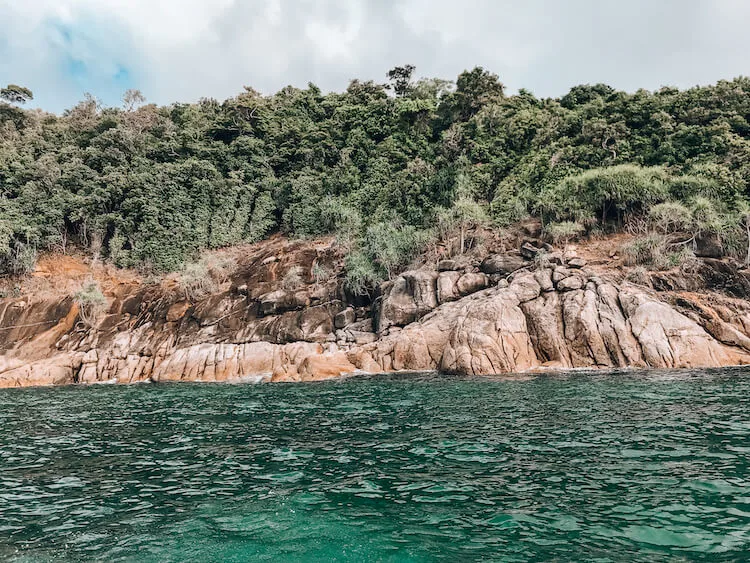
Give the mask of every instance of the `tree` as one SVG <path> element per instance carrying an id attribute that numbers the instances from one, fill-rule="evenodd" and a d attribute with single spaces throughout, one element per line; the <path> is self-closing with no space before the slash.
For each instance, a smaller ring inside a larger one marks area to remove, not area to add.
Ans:
<path id="1" fill-rule="evenodd" d="M 13 84 L 10 84 L 6 87 L 0 89 L 0 99 L 10 103 L 19 104 L 24 104 L 33 99 L 33 92 L 27 88 Z"/>
<path id="2" fill-rule="evenodd" d="M 481 67 L 476 67 L 470 71 L 465 71 L 460 74 L 456 82 L 456 91 L 454 95 L 454 103 L 460 119 L 467 119 L 478 112 L 482 106 L 495 99 L 504 98 L 504 85 L 499 81 L 498 76 L 485 70 Z"/>
<path id="3" fill-rule="evenodd" d="M 541 216 L 552 234 L 581 229 L 661 226 L 661 230 L 717 235 L 726 251 L 744 255 L 748 221 L 740 212 L 750 193 L 750 79 L 742 78 L 681 91 L 674 88 L 628 93 L 600 85 L 574 87 L 563 99 L 538 99 L 525 89 L 507 97 L 497 76 L 480 67 L 460 73 L 455 84 L 437 79 L 416 80 L 413 64 L 388 71 L 389 85 L 354 80 L 344 92 L 324 93 L 312 84 L 266 96 L 249 87 L 225 102 L 210 100 L 164 106 L 148 105 L 138 90 L 126 91 L 121 109 L 104 107 L 91 96 L 59 116 L 22 108 L 33 93 L 14 84 L 0 90 L 0 258 L 2 275 L 28 271 L 36 252 L 73 245 L 93 256 L 101 247 L 104 257 L 120 265 L 178 271 L 204 249 L 260 240 L 281 229 L 296 236 L 336 235 L 351 267 L 350 287 L 371 288 L 424 252 L 418 241 L 448 225 L 457 252 L 466 251 L 468 230 L 484 220 L 488 205 L 495 223 L 507 227 L 533 213 Z"/>
<path id="4" fill-rule="evenodd" d="M 123 103 L 123 107 L 127 112 L 131 112 L 137 107 L 145 103 L 146 99 L 140 90 L 134 89 L 128 89 L 124 94 L 122 99 Z"/>
<path id="5" fill-rule="evenodd" d="M 412 87 L 412 77 L 415 69 L 415 65 L 408 64 L 404 66 L 398 66 L 388 71 L 387 76 L 391 84 L 391 87 L 397 97 L 402 97 L 408 94 Z"/>

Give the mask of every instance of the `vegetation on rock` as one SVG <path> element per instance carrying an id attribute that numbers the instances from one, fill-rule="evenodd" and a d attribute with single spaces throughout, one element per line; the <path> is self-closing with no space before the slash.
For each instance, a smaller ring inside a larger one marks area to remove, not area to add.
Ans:
<path id="1" fill-rule="evenodd" d="M 94 281 L 89 281 L 74 295 L 74 299 L 79 307 L 79 317 L 86 327 L 93 327 L 96 323 L 100 315 L 106 307 L 107 301 L 98 283 Z"/>

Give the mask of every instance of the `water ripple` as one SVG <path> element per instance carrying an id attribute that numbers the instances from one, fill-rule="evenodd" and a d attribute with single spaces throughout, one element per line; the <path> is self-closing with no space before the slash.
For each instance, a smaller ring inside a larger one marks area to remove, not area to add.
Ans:
<path id="1" fill-rule="evenodd" d="M 425 376 L 362 378 L 303 385 L 188 385 L 6 390 L 0 395 L 0 561 L 69 561 L 301 560 L 322 561 L 584 560 L 625 561 L 743 559 L 750 550 L 750 421 L 750 376 L 738 369 L 708 372 L 587 374 L 531 377 L 525 380 Z"/>

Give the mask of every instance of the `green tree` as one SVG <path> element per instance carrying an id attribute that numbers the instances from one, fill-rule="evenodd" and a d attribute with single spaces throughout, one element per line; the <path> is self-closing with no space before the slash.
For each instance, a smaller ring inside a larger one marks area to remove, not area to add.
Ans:
<path id="1" fill-rule="evenodd" d="M 412 90 L 412 77 L 415 70 L 415 66 L 408 63 L 407 65 L 395 67 L 386 73 L 390 83 L 390 85 L 396 96 L 401 97 L 406 95 Z"/>

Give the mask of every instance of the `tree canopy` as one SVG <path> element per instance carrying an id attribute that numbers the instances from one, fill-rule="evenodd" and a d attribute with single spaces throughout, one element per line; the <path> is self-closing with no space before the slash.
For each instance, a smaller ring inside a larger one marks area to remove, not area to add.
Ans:
<path id="1" fill-rule="evenodd" d="M 480 218 L 503 226 L 532 214 L 549 221 L 620 222 L 629 214 L 646 213 L 653 204 L 709 198 L 724 215 L 746 210 L 750 173 L 750 78 L 739 78 L 704 87 L 625 93 L 603 85 L 578 85 L 560 99 L 539 99 L 525 89 L 510 97 L 497 76 L 480 67 L 461 73 L 454 82 L 437 79 L 414 79 L 415 67 L 406 64 L 387 73 L 388 84 L 353 80 L 345 91 L 325 94 L 312 83 L 303 89 L 289 86 L 270 96 L 247 87 L 234 98 L 164 106 L 150 105 L 139 91 L 127 91 L 121 108 L 103 107 L 91 95 L 61 115 L 13 107 L 34 98 L 30 90 L 12 84 L 0 91 L 0 159 L 0 270 L 6 274 L 29 271 L 36 251 L 77 245 L 93 255 L 121 266 L 174 270 L 200 250 L 259 240 L 278 230 L 297 237 L 336 234 L 356 255 L 349 262 L 358 264 L 366 282 L 390 274 L 413 249 L 411 243 L 437 223 L 458 225 L 462 232 Z M 736 222 L 745 230 L 747 213 Z"/>

